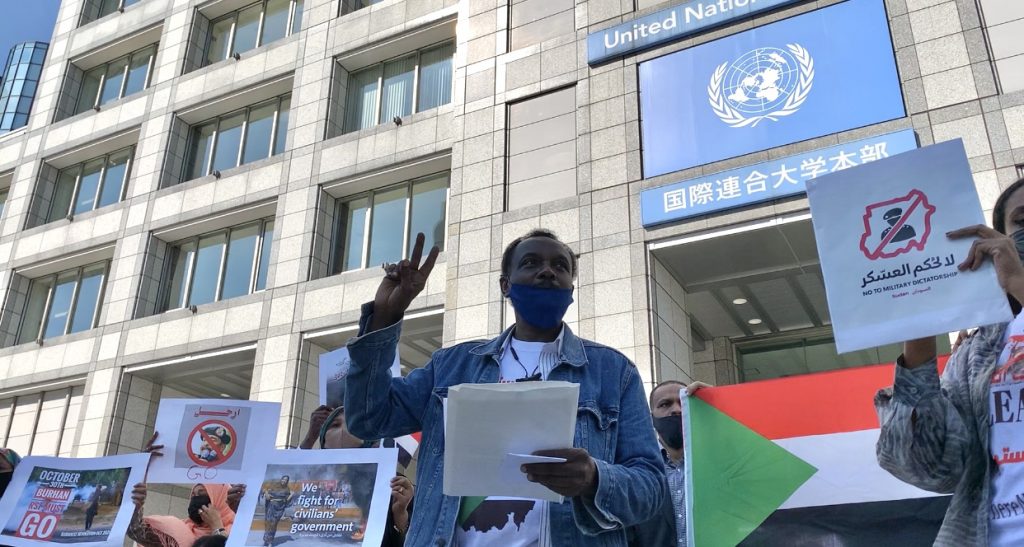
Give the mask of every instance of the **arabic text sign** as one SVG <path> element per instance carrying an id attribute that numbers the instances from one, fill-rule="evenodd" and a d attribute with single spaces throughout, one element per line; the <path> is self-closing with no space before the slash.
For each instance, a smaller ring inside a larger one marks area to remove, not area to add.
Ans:
<path id="1" fill-rule="evenodd" d="M 222 399 L 162 399 L 159 405 L 155 430 L 160 434 L 159 443 L 168 447 L 164 457 L 155 459 L 150 469 L 149 481 L 161 483 L 238 482 L 244 480 L 249 470 L 259 468 L 266 452 L 273 449 L 280 415 L 280 403 L 241 401 Z"/>
<path id="2" fill-rule="evenodd" d="M 849 0 L 641 63 L 639 69 L 644 176 L 650 177 L 905 116 L 904 103 L 898 78 L 883 0 Z"/>
<path id="3" fill-rule="evenodd" d="M 130 454 L 109 457 L 81 459 L 45 457 L 26 457 L 16 468 L 10 484 L 0 502 L 0 521 L 3 525 L 0 544 L 16 546 L 54 544 L 71 544 L 84 546 L 121 545 L 134 509 L 128 491 L 135 484 L 144 480 L 145 471 L 149 458 L 149 454 Z"/>
<path id="4" fill-rule="evenodd" d="M 384 535 L 391 498 L 390 480 L 395 476 L 398 455 L 397 448 L 364 449 L 305 450 L 278 450 L 272 452 L 264 469 L 254 472 L 247 481 L 247 495 L 243 496 L 228 543 L 232 547 L 274 545 L 284 543 L 327 545 L 380 545 Z M 365 521 L 365 534 L 361 541 L 356 539 Z"/>
<path id="5" fill-rule="evenodd" d="M 913 130 L 907 129 L 741 168 L 645 190 L 641 194 L 641 210 L 642 222 L 645 227 L 804 193 L 807 181 L 829 173 L 839 171 L 914 149 L 917 145 Z"/>
<path id="6" fill-rule="evenodd" d="M 592 65 L 660 44 L 676 40 L 739 19 L 795 2 L 800 0 L 693 0 L 588 35 L 588 63 Z"/>
<path id="7" fill-rule="evenodd" d="M 809 181 L 807 190 L 837 348 L 842 353 L 1011 320 L 1009 307 L 990 262 L 975 272 L 960 272 L 956 266 L 965 258 L 972 244 L 971 240 L 949 240 L 944 233 L 956 229 L 985 222 L 961 140 L 940 143 Z"/>

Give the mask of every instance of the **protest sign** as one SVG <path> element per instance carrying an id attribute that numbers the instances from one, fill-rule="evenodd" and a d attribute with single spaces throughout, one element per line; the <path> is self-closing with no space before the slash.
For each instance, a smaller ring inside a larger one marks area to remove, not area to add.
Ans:
<path id="1" fill-rule="evenodd" d="M 17 547 L 58 543 L 84 546 L 121 546 L 134 509 L 128 490 L 135 484 L 143 481 L 150 454 L 129 454 L 108 457 L 75 459 L 35 456 L 26 457 L 15 469 L 10 483 L 0 503 L 0 520 L 3 524 L 0 540 L 0 544 Z"/>
<path id="2" fill-rule="evenodd" d="M 290 544 L 306 546 L 359 545 L 378 546 L 383 540 L 391 498 L 390 480 L 396 475 L 397 449 L 366 449 L 339 450 L 277 450 L 270 457 L 264 470 L 247 479 L 247 495 L 242 498 L 227 545 L 236 547 Z"/>
<path id="3" fill-rule="evenodd" d="M 336 408 L 343 405 L 344 401 L 345 383 L 350 365 L 350 359 L 348 349 L 344 347 L 321 354 L 319 358 L 319 382 L 320 404 Z M 401 368 L 399 356 L 396 349 L 394 361 L 391 368 L 392 377 L 401 377 Z"/>
<path id="4" fill-rule="evenodd" d="M 971 238 L 950 241 L 945 232 L 985 222 L 962 142 L 958 140 L 937 144 L 826 175 L 808 182 L 808 195 L 837 349 L 842 353 L 956 331 L 961 329 L 1009 321 L 1012 317 L 1004 291 L 1000 288 L 990 260 L 976 271 L 959 272 L 956 266 L 964 260 L 972 244 Z"/>
<path id="5" fill-rule="evenodd" d="M 267 452 L 273 450 L 280 416 L 280 403 L 258 402 L 221 399 L 161 399 L 155 429 L 159 434 L 158 443 L 165 446 L 165 456 L 154 460 L 149 472 L 149 481 L 160 483 L 198 483 L 205 482 L 224 483 L 245 481 L 253 470 L 262 469 Z"/>
<path id="6" fill-rule="evenodd" d="M 680 392 L 684 405 L 684 447 L 687 529 L 688 545 L 700 547 L 773 545 L 784 541 L 794 545 L 877 545 L 932 546 L 949 502 L 949 497 L 918 489 L 892 476 L 877 464 L 875 448 L 881 430 L 871 401 L 878 389 L 892 384 L 894 364 L 885 364 L 697 390 L 693 397 Z"/>

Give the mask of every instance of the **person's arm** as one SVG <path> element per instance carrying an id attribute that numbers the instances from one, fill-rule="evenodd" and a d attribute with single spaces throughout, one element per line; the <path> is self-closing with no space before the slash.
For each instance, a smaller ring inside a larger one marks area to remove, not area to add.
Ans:
<path id="1" fill-rule="evenodd" d="M 395 359 L 403 315 L 415 298 L 425 287 L 427 279 L 436 261 L 439 251 L 435 245 L 421 265 L 424 242 L 424 235 L 418 233 L 411 257 L 387 268 L 373 302 L 363 305 L 358 336 L 348 342 L 350 368 L 346 378 L 345 402 L 346 424 L 352 434 L 365 440 L 405 435 L 422 429 L 421 420 L 433 390 L 433 359 L 424 367 L 415 370 L 404 378 L 391 378 L 390 369 Z"/>
<path id="2" fill-rule="evenodd" d="M 134 486 L 131 495 L 132 501 L 135 506 L 126 534 L 131 539 L 140 547 L 176 547 L 177 543 L 174 539 L 150 527 L 143 519 L 143 508 L 147 493 L 146 483 L 139 483 Z"/>
<path id="3" fill-rule="evenodd" d="M 650 413 L 639 374 L 631 363 L 625 369 L 624 387 L 620 405 L 615 461 L 607 462 L 595 459 L 597 466 L 597 487 L 593 496 L 580 496 L 572 499 L 573 515 L 577 525 L 583 533 L 590 535 L 643 523 L 658 514 L 667 492 L 664 465 L 650 420 Z"/>

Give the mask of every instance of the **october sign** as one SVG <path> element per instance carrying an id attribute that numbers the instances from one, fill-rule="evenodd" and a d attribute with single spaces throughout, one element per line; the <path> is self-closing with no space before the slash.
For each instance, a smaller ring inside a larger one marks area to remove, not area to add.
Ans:
<path id="1" fill-rule="evenodd" d="M 897 118 L 905 115 L 883 0 L 850 0 L 645 62 L 639 67 L 644 174 L 646 178 Z"/>

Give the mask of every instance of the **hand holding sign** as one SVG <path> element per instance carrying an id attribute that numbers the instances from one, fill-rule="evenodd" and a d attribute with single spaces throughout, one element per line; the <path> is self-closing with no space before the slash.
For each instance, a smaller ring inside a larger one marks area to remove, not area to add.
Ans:
<path id="1" fill-rule="evenodd" d="M 1024 301 L 1024 267 L 1019 256 L 1015 243 L 1012 238 L 984 225 L 975 225 L 951 231 L 946 235 L 951 239 L 960 239 L 968 237 L 977 237 L 965 259 L 957 268 L 961 271 L 969 270 L 974 271 L 981 267 L 987 256 L 993 262 L 1000 286 L 1020 302 Z"/>
<path id="2" fill-rule="evenodd" d="M 425 238 L 424 234 L 418 233 L 410 259 L 401 261 L 395 264 L 384 264 L 385 274 L 375 296 L 373 318 L 369 330 L 375 331 L 400 321 L 416 296 L 424 289 L 427 280 L 434 266 L 440 250 L 436 245 L 431 249 L 426 259 L 421 262 Z"/>

